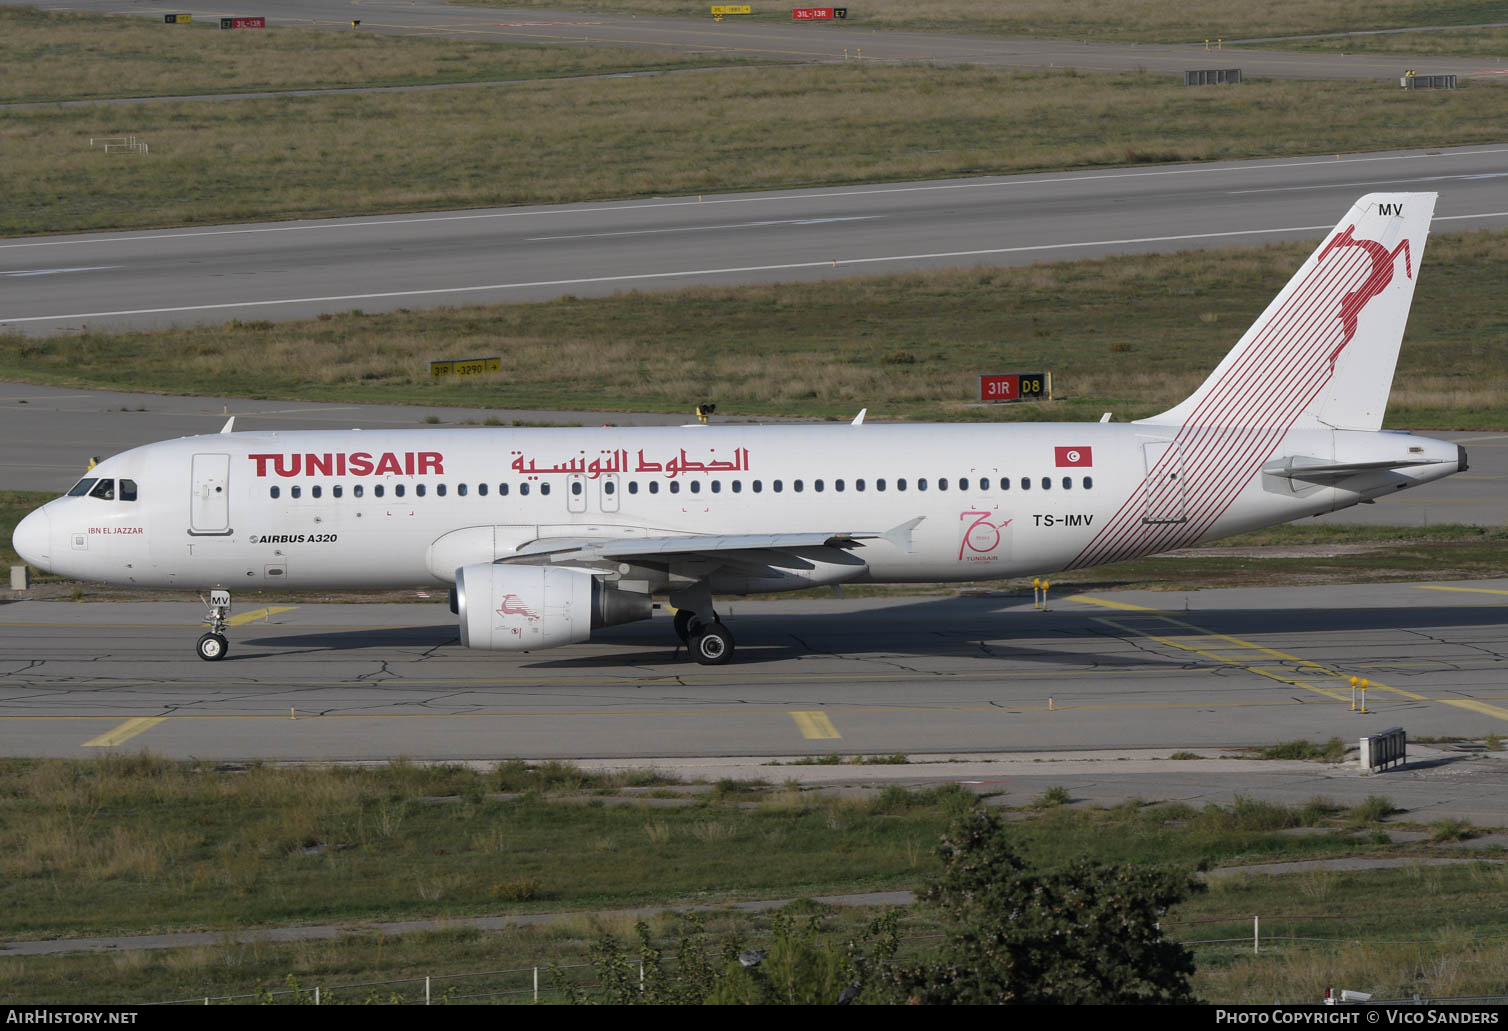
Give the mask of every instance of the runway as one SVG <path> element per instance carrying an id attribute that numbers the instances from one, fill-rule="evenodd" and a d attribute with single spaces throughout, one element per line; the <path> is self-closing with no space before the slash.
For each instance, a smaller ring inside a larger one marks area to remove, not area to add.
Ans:
<path id="1" fill-rule="evenodd" d="M 888 184 L 773 192 L 22 239 L 0 240 L 0 327 L 37 335 L 92 329 L 201 324 L 238 319 L 294 319 L 359 308 L 368 311 L 534 300 L 702 285 L 819 280 L 938 267 L 996 266 L 1320 238 L 1361 194 L 1371 191 L 1439 191 L 1434 233 L 1508 226 L 1508 147 L 1494 146 Z"/>
<path id="2" fill-rule="evenodd" d="M 1113 44 L 864 28 L 856 8 L 854 22 L 807 23 L 752 21 L 731 17 L 715 23 L 705 7 L 701 18 L 682 18 L 603 14 L 554 9 L 452 6 L 438 0 L 261 0 L 255 6 L 272 27 L 305 27 L 350 31 L 352 19 L 361 19 L 360 31 L 574 46 L 607 46 L 714 54 L 806 63 L 852 61 L 959 63 L 1006 69 L 1069 68 L 1090 72 L 1138 70 L 1181 76 L 1188 69 L 1241 67 L 1245 76 L 1322 79 L 1396 79 L 1408 68 L 1462 76 L 1502 73 L 1501 60 L 1448 57 L 1415 58 L 1404 55 L 1370 56 L 1280 51 L 1278 41 L 1271 48 L 1209 49 L 1201 39 L 1181 44 Z M 137 2 L 124 7 L 116 0 L 66 0 L 48 9 L 141 15 L 156 20 L 185 8 L 158 2 Z M 196 21 L 246 15 L 246 8 L 194 9 Z"/>
<path id="3" fill-rule="evenodd" d="M 23 603 L 0 606 L 0 754 L 69 756 L 142 748 L 167 756 L 301 760 L 560 758 L 646 756 L 886 754 L 948 755 L 1020 751 L 1255 746 L 1302 738 L 1348 740 L 1399 724 L 1413 737 L 1508 733 L 1506 580 L 1451 584 L 1374 585 L 1304 590 L 1225 590 L 1178 594 L 1127 592 L 1054 598 L 1044 614 L 1020 596 L 733 602 L 723 612 L 740 645 L 735 665 L 710 669 L 673 654 L 668 618 L 612 629 L 592 643 L 514 657 L 462 650 L 442 593 L 415 605 L 267 605 L 241 595 L 227 661 L 206 664 L 193 657 L 196 605 Z M 1365 715 L 1351 710 L 1350 676 L 1370 679 Z"/>

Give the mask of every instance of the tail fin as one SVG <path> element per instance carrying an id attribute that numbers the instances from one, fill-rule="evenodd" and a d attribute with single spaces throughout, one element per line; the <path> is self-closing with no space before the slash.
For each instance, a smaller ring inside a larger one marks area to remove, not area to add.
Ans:
<path id="1" fill-rule="evenodd" d="M 1296 424 L 1359 430 L 1378 430 L 1382 421 L 1437 194 L 1392 193 L 1362 196 L 1193 396 L 1171 410 L 1141 422 L 1179 426 L 1265 426 L 1287 428 Z"/>

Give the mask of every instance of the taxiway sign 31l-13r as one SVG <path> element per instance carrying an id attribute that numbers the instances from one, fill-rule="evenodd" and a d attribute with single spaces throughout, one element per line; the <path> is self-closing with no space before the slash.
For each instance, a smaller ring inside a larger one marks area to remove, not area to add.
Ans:
<path id="1" fill-rule="evenodd" d="M 220 433 L 147 445 L 108 458 L 64 496 L 27 515 L 13 534 L 16 550 L 36 568 L 85 580 L 210 592 L 209 630 L 197 643 L 203 659 L 223 658 L 231 591 L 274 587 L 315 590 L 453 584 L 462 645 L 515 653 L 585 641 L 594 629 L 648 618 L 657 595 L 677 608 L 675 627 L 699 663 L 727 663 L 735 642 L 715 612 L 714 597 L 849 583 L 963 581 L 1043 574 L 1133 558 L 1350 506 L 1465 470 L 1465 450 L 1440 441 L 1380 430 L 1434 205 L 1435 194 L 1371 194 L 1358 201 L 1196 392 L 1168 412 L 1129 424 L 757 426 L 565 429 L 445 429 Z"/>

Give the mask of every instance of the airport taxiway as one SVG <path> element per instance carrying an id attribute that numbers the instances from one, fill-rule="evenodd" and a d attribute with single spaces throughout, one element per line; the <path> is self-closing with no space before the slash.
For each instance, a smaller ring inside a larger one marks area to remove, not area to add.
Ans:
<path id="1" fill-rule="evenodd" d="M 848 753 L 945 755 L 1053 750 L 1256 746 L 1296 739 L 1356 738 L 1399 724 L 1414 738 L 1508 733 L 1508 580 L 1456 583 L 1162 593 L 1134 591 L 1055 597 L 1045 614 L 1020 595 L 833 600 L 735 601 L 721 608 L 739 643 L 734 665 L 705 668 L 674 652 L 668 618 L 614 628 L 589 643 L 521 656 L 463 650 L 440 587 L 422 604 L 357 605 L 238 600 L 228 660 L 207 664 L 192 656 L 200 608 L 196 604 L 23 602 L 0 606 L 0 755 L 80 756 L 133 748 L 170 756 L 318 760 L 668 757 Z M 1351 676 L 1370 680 L 1365 714 L 1352 710 Z"/>

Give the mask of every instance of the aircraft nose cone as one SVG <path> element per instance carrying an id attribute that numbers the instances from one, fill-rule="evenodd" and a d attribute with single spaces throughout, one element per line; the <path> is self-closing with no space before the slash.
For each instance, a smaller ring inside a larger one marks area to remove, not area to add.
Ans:
<path id="1" fill-rule="evenodd" d="M 45 572 L 50 572 L 51 548 L 51 524 L 50 517 L 44 509 L 38 509 L 22 519 L 13 532 L 12 542 L 14 550 L 27 563 Z"/>

